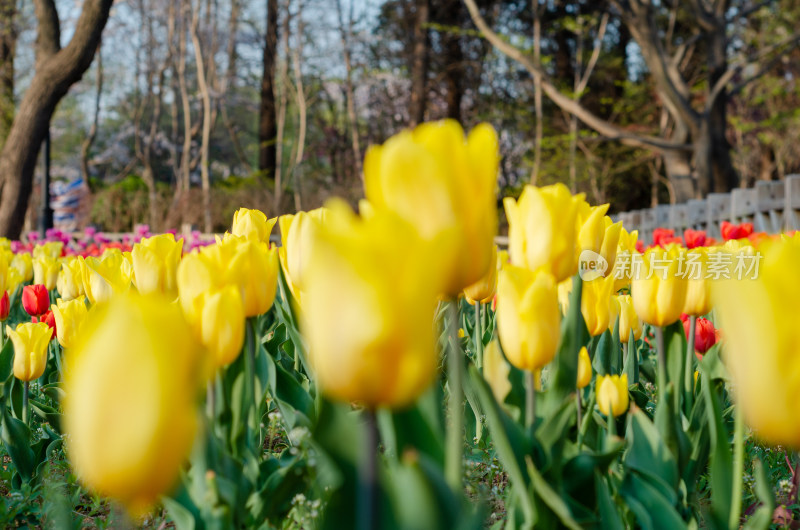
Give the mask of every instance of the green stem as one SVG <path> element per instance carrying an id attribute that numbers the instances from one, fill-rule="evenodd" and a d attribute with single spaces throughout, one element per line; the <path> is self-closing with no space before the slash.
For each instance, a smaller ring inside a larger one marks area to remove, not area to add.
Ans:
<path id="1" fill-rule="evenodd" d="M 526 403 L 525 412 L 525 424 L 526 428 L 530 429 L 533 427 L 535 420 L 535 396 L 536 392 L 535 383 L 535 373 L 526 370 L 525 375 Z"/>
<path id="2" fill-rule="evenodd" d="M 581 447 L 587 430 L 589 425 L 595 403 L 595 393 L 590 393 L 589 401 L 587 404 L 587 411 L 586 415 L 584 415 L 582 423 L 579 424 L 578 443 L 578 447 Z"/>
<path id="3" fill-rule="evenodd" d="M 206 388 L 206 412 L 210 422 L 214 423 L 213 422 L 215 414 L 215 378 L 211 378 L 207 383 Z"/>
<path id="4" fill-rule="evenodd" d="M 580 440 L 580 427 L 582 423 L 582 389 L 577 389 L 576 396 L 577 420 L 577 424 L 579 431 L 578 437 Z"/>
<path id="5" fill-rule="evenodd" d="M 476 345 L 476 364 L 479 371 L 482 372 L 483 360 L 483 329 L 481 311 L 481 305 L 480 301 L 475 301 L 475 331 L 476 335 L 475 339 Z"/>
<path id="6" fill-rule="evenodd" d="M 731 511 L 729 521 L 729 528 L 737 528 L 740 526 L 742 495 L 742 489 L 744 462 L 744 424 L 742 411 L 742 407 L 737 404 L 734 408 L 734 455 L 732 485 Z"/>
<path id="7" fill-rule="evenodd" d="M 694 389 L 693 375 L 694 373 L 695 343 L 696 323 L 697 317 L 692 315 L 689 321 L 690 323 L 687 348 L 686 363 L 684 370 L 684 410 L 688 418 L 690 414 L 693 403 Z"/>
<path id="8" fill-rule="evenodd" d="M 664 342 L 663 328 L 659 326 L 655 326 L 654 329 L 656 339 L 658 364 L 657 375 L 657 388 L 659 399 L 666 393 L 667 381 L 668 376 L 667 371 L 666 358 Z"/>
<path id="9" fill-rule="evenodd" d="M 378 477 L 378 455 L 377 451 L 379 440 L 378 426 L 375 411 L 371 409 L 365 409 L 364 413 L 366 422 L 365 429 L 365 445 L 359 470 L 360 494 L 358 498 L 358 529 L 363 530 L 374 530 L 379 528 Z"/>
<path id="10" fill-rule="evenodd" d="M 25 380 L 23 387 L 23 392 L 22 415 L 22 420 L 27 426 L 29 422 L 29 388 L 30 382 Z"/>
<path id="11" fill-rule="evenodd" d="M 449 397 L 448 401 L 449 415 L 448 431 L 446 435 L 447 449 L 445 465 L 445 479 L 454 491 L 460 492 L 462 487 L 462 476 L 464 436 L 464 397 L 462 384 L 463 370 L 463 355 L 458 340 L 458 331 L 459 325 L 457 300 L 451 300 L 448 305 L 448 329 L 450 337 L 448 352 L 448 377 Z"/>

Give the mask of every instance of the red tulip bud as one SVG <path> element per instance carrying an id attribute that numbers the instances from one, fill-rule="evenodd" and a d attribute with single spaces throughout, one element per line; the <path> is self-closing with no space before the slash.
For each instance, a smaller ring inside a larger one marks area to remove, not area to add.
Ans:
<path id="1" fill-rule="evenodd" d="M 40 284 L 24 286 L 22 294 L 22 302 L 24 310 L 31 316 L 39 316 L 45 314 L 49 309 L 50 303 L 49 294 L 46 287 Z"/>
<path id="2" fill-rule="evenodd" d="M 700 317 L 696 319 L 695 334 L 695 350 L 696 354 L 700 359 L 717 341 L 717 335 L 716 330 L 711 322 L 705 318 Z M 688 338 L 690 327 L 690 320 L 688 317 L 684 319 L 682 314 L 682 319 L 685 332 Z"/>
<path id="3" fill-rule="evenodd" d="M 10 302 L 8 292 L 4 291 L 2 298 L 0 298 L 0 322 L 4 322 L 8 318 L 10 310 Z"/>

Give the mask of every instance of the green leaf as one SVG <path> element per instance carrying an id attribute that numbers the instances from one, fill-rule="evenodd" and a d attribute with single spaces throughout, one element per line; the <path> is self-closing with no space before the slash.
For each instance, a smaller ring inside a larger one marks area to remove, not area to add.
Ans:
<path id="1" fill-rule="evenodd" d="M 23 422 L 15 418 L 9 413 L 7 408 L 3 408 L 3 423 L 0 435 L 7 451 L 19 473 L 23 480 L 28 481 L 32 478 L 36 465 L 35 456 L 30 446 L 30 430 Z"/>
<path id="2" fill-rule="evenodd" d="M 627 354 L 624 360 L 624 372 L 628 377 L 629 384 L 633 385 L 639 382 L 639 371 L 638 352 L 633 333 L 629 333 L 629 340 L 627 346 Z"/>
<path id="3" fill-rule="evenodd" d="M 640 409 L 635 409 L 630 413 L 626 437 L 628 448 L 624 460 L 624 465 L 631 470 L 637 471 L 662 484 L 661 488 L 666 496 L 671 492 L 674 501 L 675 497 L 674 491 L 678 483 L 678 470 L 676 460 L 663 439 L 662 435 Z"/>
<path id="4" fill-rule="evenodd" d="M 754 462 L 755 488 L 755 492 L 761 504 L 756 510 L 745 522 L 743 526 L 744 530 L 762 530 L 768 528 L 772 522 L 775 505 L 775 501 L 773 493 L 762 462 L 760 458 L 756 458 Z"/>
<path id="5" fill-rule="evenodd" d="M 639 476 L 637 472 L 627 473 L 620 489 L 620 493 L 624 501 L 636 516 L 638 524 L 643 528 L 651 528 L 655 530 L 672 530 L 686 528 L 686 525 L 674 507 L 674 503 L 664 496 L 662 490 L 654 485 L 648 480 Z"/>
<path id="6" fill-rule="evenodd" d="M 702 389 L 706 403 L 706 408 L 711 447 L 710 462 L 710 482 L 712 517 L 721 525 L 726 525 L 731 510 L 733 470 L 730 443 L 730 436 L 724 423 L 722 409 L 716 388 L 721 383 L 711 384 L 710 378 L 705 380 Z M 706 374 L 704 363 L 700 363 L 701 377 L 710 377 Z"/>
<path id="7" fill-rule="evenodd" d="M 564 399 L 575 391 L 577 377 L 578 355 L 581 348 L 588 340 L 588 332 L 581 311 L 582 280 L 577 274 L 573 279 L 573 287 L 570 297 L 569 311 L 562 323 L 561 338 L 554 365 L 554 375 L 552 379 L 552 384 L 547 393 L 547 401 L 552 403 L 553 408 L 560 406 Z"/>
<path id="8" fill-rule="evenodd" d="M 625 528 L 619 514 L 619 509 L 615 504 L 606 481 L 601 474 L 599 470 L 595 470 L 594 475 L 595 489 L 600 516 L 600 521 L 603 528 L 614 530 L 622 530 Z"/>
<path id="9" fill-rule="evenodd" d="M 11 376 L 12 372 L 14 352 L 13 348 L 13 344 L 11 340 L 7 340 L 0 351 L 0 383 L 6 382 Z"/>
<path id="10" fill-rule="evenodd" d="M 476 391 L 485 413 L 496 452 L 508 475 L 513 487 L 519 491 L 524 492 L 527 488 L 529 478 L 526 472 L 527 467 L 524 463 L 524 458 L 530 451 L 530 444 L 520 427 L 508 418 L 498 406 L 490 389 L 487 384 L 474 366 L 469 366 L 469 376 Z M 527 524 L 532 524 L 534 515 L 534 509 L 532 501 L 528 495 L 519 495 L 525 518 Z"/>
<path id="11" fill-rule="evenodd" d="M 595 343 L 592 354 L 593 354 L 592 366 L 597 374 L 602 375 L 607 375 L 613 373 L 612 360 L 614 356 L 611 333 L 606 329 Z"/>
<path id="12" fill-rule="evenodd" d="M 561 525 L 574 530 L 580 530 L 581 528 L 574 519 L 570 510 L 566 503 L 556 491 L 552 488 L 535 467 L 530 456 L 526 456 L 525 460 L 528 473 L 531 479 L 537 500 L 541 500 L 558 518 Z"/>

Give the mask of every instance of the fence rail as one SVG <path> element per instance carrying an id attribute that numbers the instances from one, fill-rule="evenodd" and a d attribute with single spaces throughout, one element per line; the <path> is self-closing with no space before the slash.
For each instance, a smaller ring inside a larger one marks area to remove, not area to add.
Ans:
<path id="1" fill-rule="evenodd" d="M 710 193 L 705 200 L 691 200 L 684 204 L 668 205 L 661 205 L 651 208 L 620 213 L 614 216 L 615 220 L 621 220 L 627 230 L 639 230 L 639 239 L 648 243 L 652 242 L 653 230 L 659 227 L 673 229 L 680 234 L 686 229 L 705 230 L 709 237 L 720 238 L 720 225 L 724 220 L 732 223 L 753 222 L 754 230 L 772 233 L 800 229 L 800 174 L 786 176 L 783 181 L 760 181 L 752 188 L 738 188 L 729 193 Z"/>

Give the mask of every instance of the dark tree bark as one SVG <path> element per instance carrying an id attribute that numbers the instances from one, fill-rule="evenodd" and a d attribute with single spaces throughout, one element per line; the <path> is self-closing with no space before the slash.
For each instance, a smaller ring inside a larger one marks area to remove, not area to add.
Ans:
<path id="1" fill-rule="evenodd" d="M 276 152 L 277 122 L 275 96 L 275 70 L 278 27 L 278 0 L 267 0 L 267 22 L 266 39 L 263 54 L 263 70 L 261 88 L 259 134 L 259 170 L 274 181 L 276 173 Z"/>
<path id="2" fill-rule="evenodd" d="M 414 10 L 414 43 L 412 53 L 411 73 L 410 116 L 410 126 L 414 126 L 424 121 L 426 101 L 428 66 L 429 34 L 427 26 L 430 14 L 429 0 L 413 0 Z"/>
<path id="3" fill-rule="evenodd" d="M 77 21 L 74 33 L 67 46 L 61 48 L 59 19 L 54 0 L 34 0 L 35 10 L 38 26 L 38 33 L 36 41 L 36 64 L 34 77 L 24 95 L 0 155 L 0 234 L 16 240 L 21 232 L 32 187 L 33 175 L 39 149 L 48 129 L 51 117 L 58 103 L 66 94 L 71 86 L 79 80 L 91 64 L 107 20 L 113 0 L 86 0 Z"/>
<path id="4" fill-rule="evenodd" d="M 461 121 L 461 103 L 464 95 L 465 73 L 464 55 L 461 44 L 461 35 L 455 31 L 463 22 L 463 5 L 461 0 L 452 0 L 446 3 L 442 21 L 446 26 L 450 26 L 454 31 L 449 31 L 443 34 L 446 71 L 444 72 L 446 91 L 446 117 Z"/>
<path id="5" fill-rule="evenodd" d="M 16 13 L 16 0 L 0 0 L 0 147 L 5 140 L 13 122 L 15 108 L 14 95 L 14 62 L 17 34 L 15 25 Z"/>

